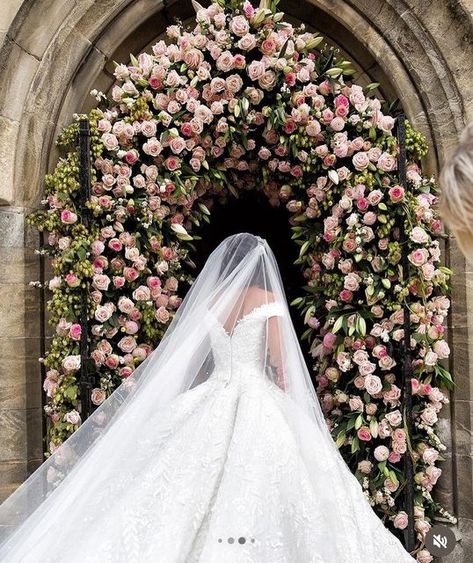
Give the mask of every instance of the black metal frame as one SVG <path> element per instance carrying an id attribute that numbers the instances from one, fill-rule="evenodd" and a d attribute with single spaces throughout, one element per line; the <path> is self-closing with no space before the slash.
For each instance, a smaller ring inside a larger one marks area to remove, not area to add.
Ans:
<path id="1" fill-rule="evenodd" d="M 404 494 L 404 509 L 408 516 L 408 525 L 405 531 L 405 546 L 408 551 L 412 551 L 415 547 L 416 539 L 414 525 L 414 472 L 413 461 L 410 451 L 411 438 L 413 426 L 412 411 L 412 388 L 411 384 L 412 373 L 410 315 L 408 294 L 405 299 L 403 308 L 404 314 L 404 337 L 401 343 L 402 373 L 401 398 L 401 407 L 405 426 L 407 433 L 408 447 L 403 457 L 406 482 Z M 406 119 L 404 114 L 399 114 L 397 118 L 396 129 L 399 150 L 398 155 L 398 172 L 400 185 L 407 191 L 406 171 L 407 167 L 406 148 Z M 406 249 L 407 242 L 406 231 L 402 222 L 400 226 L 400 240 L 402 248 L 402 257 L 401 262 L 404 281 L 408 281 L 410 267 Z"/>
<path id="2" fill-rule="evenodd" d="M 80 370 L 80 379 L 79 383 L 80 391 L 81 413 L 82 422 L 92 413 L 91 393 L 93 386 L 93 378 L 89 368 L 91 351 L 90 346 L 89 334 L 88 303 L 89 288 L 87 283 L 82 282 L 81 291 L 81 300 L 80 323 L 81 327 L 80 350 L 81 365 Z M 91 161 L 90 138 L 90 125 L 87 118 L 82 118 L 79 122 L 79 173 L 80 193 L 81 221 L 87 231 L 90 226 L 90 211 L 86 204 L 90 198 L 91 194 Z"/>
<path id="3" fill-rule="evenodd" d="M 89 326 L 87 309 L 89 288 L 84 284 L 81 290 L 81 309 L 80 322 L 82 330 L 80 344 L 81 367 L 80 374 L 80 392 L 82 421 L 86 419 L 92 412 L 91 393 L 93 385 L 93 377 L 89 368 L 90 360 Z M 411 340 L 409 305 L 408 295 L 404 305 L 404 338 L 401 344 L 402 372 L 401 406 L 409 441 L 412 433 L 413 423 L 412 419 L 411 356 L 410 340 Z M 86 204 L 90 197 L 91 189 L 91 179 L 90 126 L 87 118 L 80 119 L 79 131 L 80 159 L 81 219 L 87 230 L 90 225 L 90 212 Z M 408 447 L 404 457 L 404 468 L 406 479 L 404 499 L 404 509 L 408 516 L 408 526 L 405 531 L 405 546 L 408 551 L 412 551 L 415 547 L 414 512 L 414 484 L 413 461 Z M 406 136 L 405 115 L 401 114 L 397 116 L 396 130 L 399 148 L 398 159 L 399 184 L 407 191 L 406 172 L 407 163 L 406 158 Z M 409 261 L 405 251 L 407 240 L 404 225 L 400 224 L 400 231 L 402 250 L 402 270 L 405 281 L 409 278 Z"/>

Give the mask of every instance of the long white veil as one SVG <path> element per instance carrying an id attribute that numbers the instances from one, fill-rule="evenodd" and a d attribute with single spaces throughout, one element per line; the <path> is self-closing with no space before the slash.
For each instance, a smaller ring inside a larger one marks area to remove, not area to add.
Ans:
<path id="1" fill-rule="evenodd" d="M 5 556 L 28 538 L 28 543 L 34 545 L 35 536 L 48 532 L 48 523 L 70 521 L 86 514 L 88 504 L 105 485 L 125 470 L 138 476 L 143 457 L 136 454 L 146 435 L 152 435 L 154 425 L 159 424 L 160 416 L 178 395 L 211 382 L 215 364 L 211 337 L 216 324 L 230 336 L 242 319 L 272 302 L 277 303 L 279 315 L 267 317 L 262 346 L 266 347 L 265 377 L 287 394 L 292 427 L 310 474 L 316 483 L 318 477 L 316 473 L 323 466 L 337 491 L 327 491 L 327 499 L 320 499 L 333 504 L 327 514 L 335 526 L 343 526 L 344 517 L 350 520 L 357 514 L 343 514 L 347 509 L 337 508 L 337 494 L 347 497 L 339 487 L 341 478 L 346 484 L 356 480 L 343 461 L 328 431 L 289 313 L 283 285 L 274 255 L 265 240 L 248 233 L 241 233 L 227 238 L 214 250 L 182 302 L 164 337 L 152 354 L 115 391 L 0 507 L 0 560 L 8 560 Z"/>

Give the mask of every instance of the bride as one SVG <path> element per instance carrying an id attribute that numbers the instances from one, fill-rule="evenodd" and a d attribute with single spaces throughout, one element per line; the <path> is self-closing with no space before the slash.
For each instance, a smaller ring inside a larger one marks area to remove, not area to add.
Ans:
<path id="1" fill-rule="evenodd" d="M 246 232 L 228 237 L 214 250 L 182 303 L 159 346 L 111 396 L 0 506 L 0 560 L 4 562 L 271 563 L 390 563 L 414 560 L 374 513 L 359 484 L 342 459 L 326 427 L 290 317 L 282 283 L 274 255 L 265 240 Z"/>

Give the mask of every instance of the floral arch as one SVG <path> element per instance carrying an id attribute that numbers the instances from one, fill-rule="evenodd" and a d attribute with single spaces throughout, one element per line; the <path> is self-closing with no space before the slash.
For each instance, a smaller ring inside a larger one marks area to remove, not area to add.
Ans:
<path id="1" fill-rule="evenodd" d="M 159 41 L 150 52 L 131 57 L 131 65 L 115 64 L 116 83 L 110 100 L 97 91 L 98 107 L 90 111 L 92 166 L 92 195 L 87 204 L 92 222 L 87 230 L 81 220 L 77 119 L 57 139 L 64 153 L 54 172 L 45 178 L 46 208 L 31 215 L 31 222 L 49 234 L 44 252 L 51 255 L 55 275 L 48 285 L 53 295 L 48 305 L 55 334 L 45 359 L 49 450 L 57 448 L 81 423 L 78 384 L 81 290 L 89 287 L 90 340 L 97 381 L 90 399 L 97 406 L 145 359 L 160 340 L 181 301 L 183 283 L 193 281 L 189 266 L 201 223 L 210 221 L 214 200 L 239 195 L 243 189 L 262 190 L 272 205 L 285 205 L 294 243 L 298 245 L 302 292 L 291 304 L 301 310 L 306 328 L 301 337 L 311 349 L 319 396 L 333 436 L 378 512 L 399 531 L 408 525 L 401 501 L 404 484 L 402 457 L 408 449 L 415 464 L 416 532 L 421 543 L 435 515 L 450 518 L 430 494 L 441 472 L 436 463 L 445 448 L 436 435 L 437 416 L 447 399 L 441 387 L 451 387 L 451 377 L 440 363 L 450 352 L 443 336 L 449 302 L 446 293 L 450 271 L 440 265 L 439 237 L 443 228 L 435 212 L 435 180 L 423 176 L 418 163 L 427 151 L 424 139 L 407 124 L 407 185 L 401 185 L 397 171 L 398 142 L 392 132 L 396 121 L 370 92 L 350 82 L 350 62 L 338 59 L 336 51 L 325 46 L 322 38 L 286 23 L 275 2 L 256 8 L 246 1 L 220 0 L 204 9 L 196 4 L 197 24 L 191 32 L 176 24 L 167 28 L 168 42 Z M 408 297 L 412 332 L 414 432 L 408 437 L 400 404 L 400 367 L 396 361 L 403 337 L 404 305 Z M 403 267 L 402 256 L 408 257 L 409 268 Z M 420 550 L 419 561 L 429 557 Z"/>

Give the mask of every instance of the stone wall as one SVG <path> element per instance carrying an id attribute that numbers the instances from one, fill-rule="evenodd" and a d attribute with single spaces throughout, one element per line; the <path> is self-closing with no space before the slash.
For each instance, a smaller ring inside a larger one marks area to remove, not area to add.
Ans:
<path id="1" fill-rule="evenodd" d="M 0 338 L 4 367 L 0 382 L 0 500 L 8 495 L 42 460 L 41 372 L 37 359 L 41 354 L 43 324 L 41 294 L 26 283 L 41 276 L 39 260 L 33 251 L 38 245 L 38 235 L 25 228 L 25 216 L 41 199 L 44 174 L 53 169 L 58 156 L 54 144 L 58 133 L 71 119 L 72 113 L 87 110 L 95 103 L 89 92 L 93 87 L 107 92 L 113 83 L 113 61 L 127 62 L 130 53 L 139 53 L 153 43 L 176 16 L 183 20 L 193 16 L 189 1 L 134 0 L 3 0 L 0 12 L 0 161 L 2 172 L 0 187 L 0 257 L 3 267 L 0 273 L 1 315 Z M 473 69 L 473 0 L 283 0 L 279 6 L 291 19 L 304 21 L 310 28 L 319 30 L 356 62 L 360 82 L 379 81 L 381 94 L 387 99 L 400 98 L 410 120 L 426 134 L 433 148 L 425 164 L 428 171 L 436 173 L 454 145 L 465 122 L 473 119 L 473 90 L 470 83 Z M 454 352 L 452 361 L 457 387 L 443 421 L 445 437 L 451 445 L 438 493 L 442 500 L 459 518 L 457 534 L 463 538 L 451 561 L 473 561 L 473 463 L 472 459 L 473 369 L 471 328 L 473 324 L 473 268 L 463 260 L 455 242 L 447 241 L 446 259 L 456 272 L 453 282 L 453 309 L 450 321 L 450 342 Z"/>

